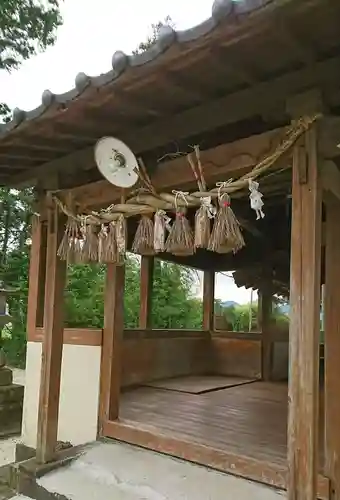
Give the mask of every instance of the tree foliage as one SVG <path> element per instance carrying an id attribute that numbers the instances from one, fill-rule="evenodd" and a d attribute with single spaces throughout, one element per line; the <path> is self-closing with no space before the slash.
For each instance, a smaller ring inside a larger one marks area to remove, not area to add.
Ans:
<path id="1" fill-rule="evenodd" d="M 59 9 L 60 2 L 57 0 L 2 0 L 0 6 L 0 68 L 9 71 L 18 67 L 22 61 L 51 45 L 55 42 L 56 29 L 62 22 Z"/>
<path id="2" fill-rule="evenodd" d="M 201 328 L 202 322 L 202 305 L 201 301 L 191 296 L 194 275 L 192 271 L 174 264 L 156 261 L 154 275 L 154 286 L 152 298 L 152 327 L 158 329 L 190 329 Z M 104 319 L 104 304 L 105 266 L 98 264 L 91 265 L 73 265 L 68 267 L 67 285 L 65 292 L 65 326 L 73 328 L 91 327 L 96 328 L 102 328 Z M 8 248 L 3 271 L 3 278 L 7 286 L 18 288 L 17 292 L 9 297 L 9 308 L 14 320 L 10 330 L 4 341 L 4 347 L 10 362 L 19 365 L 23 365 L 25 357 L 25 341 L 28 289 L 28 271 L 29 259 L 27 247 Z M 140 268 L 139 259 L 133 255 L 127 255 L 124 303 L 124 323 L 126 328 L 138 328 L 140 299 Z"/>
<path id="3" fill-rule="evenodd" d="M 38 52 L 45 49 L 49 46 L 54 44 L 55 40 L 57 27 L 61 25 L 62 21 L 59 8 L 60 4 L 60 0 L 1 0 L 0 5 L 0 70 L 10 71 L 19 67 L 22 62 Z M 10 114 L 8 106 L 4 103 L 0 103 L 0 116 L 6 122 L 9 118 Z"/>
<path id="4" fill-rule="evenodd" d="M 9 309 L 14 319 L 4 343 L 9 360 L 19 365 L 24 363 L 28 288 L 28 271 L 29 259 L 28 248 L 25 243 L 29 235 L 33 196 L 32 190 L 18 191 L 0 187 L 0 278 L 10 287 L 17 288 L 18 292 L 9 298 Z M 17 1 L 5 0 L 0 7 L 0 69 L 10 70 L 17 67 L 22 60 L 54 42 L 55 30 L 61 21 L 56 0 L 47 1 L 43 4 L 30 0 Z M 156 261 L 154 273 L 154 287 L 152 301 L 152 320 L 154 328 L 200 328 L 202 323 L 202 305 L 200 300 L 191 297 L 191 293 L 194 277 L 193 271 L 172 264 Z M 65 327 L 103 327 L 104 307 L 105 266 L 99 265 L 77 265 L 69 266 L 68 271 L 67 287 L 65 293 Z M 133 328 L 138 326 L 139 316 L 139 292 L 140 269 L 138 257 L 131 255 L 127 257 L 124 304 L 125 328 Z M 137 52 L 145 50 L 155 41 L 161 25 L 171 22 L 169 17 L 164 21 L 152 26 L 152 35 L 138 47 Z M 0 114 L 9 113 L 8 107 L 1 105 Z M 2 12 L 6 7 L 6 14 L 2 17 Z"/>
<path id="5" fill-rule="evenodd" d="M 220 313 L 223 317 L 225 322 L 232 331 L 242 332 L 246 332 L 249 330 L 250 316 L 250 304 L 245 304 L 243 305 L 231 306 L 223 308 Z M 273 300 L 272 318 L 273 322 L 279 327 L 287 327 L 289 322 L 289 317 L 281 312 L 281 311 L 277 304 Z M 251 308 L 251 330 L 257 330 L 258 304 L 254 303 Z"/>

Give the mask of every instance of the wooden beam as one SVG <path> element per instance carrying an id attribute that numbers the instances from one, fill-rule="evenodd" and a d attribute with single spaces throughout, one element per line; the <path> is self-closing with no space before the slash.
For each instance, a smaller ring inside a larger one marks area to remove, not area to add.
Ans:
<path id="1" fill-rule="evenodd" d="M 174 130 L 176 140 L 188 138 L 218 127 L 240 121 L 272 109 L 274 100 L 277 103 L 277 95 L 283 101 L 291 95 L 303 90 L 307 87 L 321 87 L 325 83 L 329 84 L 331 78 L 335 83 L 340 76 L 340 57 L 333 57 L 321 62 L 316 63 L 306 68 L 285 74 L 276 78 L 226 96 L 154 122 L 144 127 L 133 130 L 129 127 L 121 131 L 120 136 L 136 154 L 152 150 L 174 141 Z M 12 186 L 21 187 L 53 170 L 68 170 L 78 168 L 85 169 L 94 164 L 93 147 L 91 147 L 43 165 L 24 173 L 12 177 Z M 228 108 L 228 113 L 224 112 Z"/>
<path id="2" fill-rule="evenodd" d="M 139 327 L 141 329 L 151 329 L 152 327 L 151 308 L 153 281 L 154 261 L 154 257 L 150 256 L 141 256 L 140 281 L 140 304 Z"/>
<path id="3" fill-rule="evenodd" d="M 340 429 L 339 425 L 340 413 L 340 399 L 338 395 L 339 390 L 340 372 L 340 317 L 339 313 L 340 295 L 340 233 L 339 229 L 340 211 L 340 200 L 329 196 L 326 201 L 326 255 L 325 290 L 325 409 L 325 472 L 331 481 L 331 500 L 340 500 Z"/>
<path id="4" fill-rule="evenodd" d="M 58 215 L 57 210 L 50 208 L 48 212 L 47 245 L 45 297 L 44 308 L 44 336 L 42 348 L 42 360 L 38 420 L 37 447 L 36 453 L 38 463 L 46 463 L 52 461 L 55 457 L 55 449 L 57 440 L 60 386 L 63 343 L 63 316 L 64 290 L 66 275 L 66 262 L 60 260 L 57 256 L 57 251 L 64 233 L 64 219 Z"/>
<path id="5" fill-rule="evenodd" d="M 240 176 L 249 171 L 268 151 L 273 149 L 283 138 L 285 134 L 285 128 L 279 128 L 265 133 L 239 140 L 201 151 L 201 159 L 204 169 L 204 173 L 207 183 L 211 185 L 220 180 L 229 176 Z M 151 176 L 152 183 L 157 190 L 170 190 L 179 186 L 183 189 L 189 187 L 195 189 L 196 183 L 191 170 L 185 157 L 181 157 L 176 159 L 162 162 Z M 89 206 L 105 206 L 118 199 L 121 192 L 106 180 L 102 180 L 94 183 L 68 190 L 80 205 Z"/>
<path id="6" fill-rule="evenodd" d="M 323 162 L 322 167 L 322 184 L 324 191 L 332 193 L 340 201 L 340 172 L 335 163 L 329 160 Z"/>
<path id="7" fill-rule="evenodd" d="M 273 295 L 272 284 L 267 281 L 266 286 L 263 287 L 259 293 L 261 297 L 259 307 L 261 307 L 261 311 L 258 320 L 260 320 L 260 326 L 262 334 L 261 351 L 261 376 L 262 380 L 267 381 L 271 380 L 273 356 L 272 327 L 272 309 Z"/>
<path id="8" fill-rule="evenodd" d="M 211 270 L 204 271 L 203 288 L 203 331 L 214 331 L 214 315 L 215 283 L 215 272 Z"/>
<path id="9" fill-rule="evenodd" d="M 321 247 L 321 184 L 317 165 L 316 128 L 306 133 L 306 141 L 302 146 L 296 145 L 294 149 L 292 199 L 291 260 L 291 273 L 290 296 L 291 307 L 289 345 L 290 352 L 289 371 L 288 420 L 288 500 L 316 500 L 316 495 L 318 464 L 318 432 L 319 360 Z"/>
<path id="10" fill-rule="evenodd" d="M 40 217 L 36 215 L 33 215 L 31 237 L 32 241 L 30 255 L 29 278 L 29 284 L 27 310 L 27 339 L 34 333 L 37 326 L 43 326 L 44 308 L 45 277 L 46 275 L 46 255 L 47 233 L 47 228 L 42 222 Z"/>
<path id="11" fill-rule="evenodd" d="M 114 264 L 108 264 L 107 268 L 104 305 L 103 353 L 101 369 L 101 380 L 99 418 L 100 423 L 99 430 L 101 434 L 104 423 L 108 421 L 117 419 L 119 415 L 119 409 L 121 382 L 121 346 L 124 324 L 124 299 L 125 277 L 125 266 L 118 266 Z"/>

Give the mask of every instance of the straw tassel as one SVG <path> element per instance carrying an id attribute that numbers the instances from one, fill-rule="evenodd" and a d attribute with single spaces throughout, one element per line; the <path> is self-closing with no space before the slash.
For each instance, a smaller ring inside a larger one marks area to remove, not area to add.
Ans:
<path id="1" fill-rule="evenodd" d="M 84 234 L 84 242 L 81 254 L 83 262 L 98 262 L 98 246 L 99 242 L 98 240 L 98 236 L 96 232 L 96 228 L 94 225 L 85 223 Z"/>
<path id="2" fill-rule="evenodd" d="M 154 227 L 152 219 L 148 216 L 142 216 L 138 225 L 135 235 L 132 247 L 132 251 L 139 254 L 144 255 L 154 255 Z"/>
<path id="3" fill-rule="evenodd" d="M 187 194 L 180 191 L 172 191 L 175 196 L 176 217 L 169 234 L 166 243 L 166 251 L 175 255 L 180 256 L 193 255 L 195 250 L 193 234 L 188 220 L 185 215 L 185 208 L 179 206 L 178 202 L 181 197 L 187 206 L 188 204 L 186 198 Z"/>
<path id="4" fill-rule="evenodd" d="M 59 247 L 57 253 L 61 260 L 64 260 L 70 263 L 75 263 L 80 261 L 81 251 L 81 235 L 80 226 L 77 220 L 73 217 L 69 216 L 66 225 L 65 232 Z"/>
<path id="5" fill-rule="evenodd" d="M 245 244 L 240 228 L 239 223 L 230 205 L 230 197 L 226 194 L 221 194 L 221 188 L 225 187 L 225 183 L 221 183 L 218 197 L 220 206 L 214 222 L 214 224 L 209 243 L 208 249 L 215 252 L 222 253 L 236 252 L 242 248 Z"/>
<path id="6" fill-rule="evenodd" d="M 177 212 L 175 220 L 172 226 L 166 242 L 166 251 L 174 255 L 179 256 L 185 256 L 194 254 L 194 240 L 192 231 L 188 220 L 183 212 Z"/>

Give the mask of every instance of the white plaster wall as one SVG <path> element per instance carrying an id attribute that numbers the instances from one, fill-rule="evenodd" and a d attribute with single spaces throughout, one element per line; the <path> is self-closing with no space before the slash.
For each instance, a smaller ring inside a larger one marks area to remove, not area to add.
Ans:
<path id="1" fill-rule="evenodd" d="M 69 441 L 74 445 L 86 443 L 96 440 L 97 434 L 100 376 L 101 346 L 85 346 L 64 344 L 63 349 L 61 386 L 59 413 L 58 440 Z M 22 435 L 23 444 L 36 448 L 36 443 L 41 363 L 42 344 L 38 342 L 27 342 L 26 380 L 23 412 Z"/>

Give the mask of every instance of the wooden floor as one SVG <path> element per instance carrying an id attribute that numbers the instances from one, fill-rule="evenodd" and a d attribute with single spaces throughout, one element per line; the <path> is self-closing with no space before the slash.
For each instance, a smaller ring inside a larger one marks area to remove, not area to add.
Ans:
<path id="1" fill-rule="evenodd" d="M 286 384 L 276 385 L 261 382 L 198 395 L 183 394 L 173 391 L 165 391 L 152 388 L 139 388 L 122 395 L 120 415 L 123 419 L 138 422 L 146 428 L 157 428 L 165 434 L 182 438 L 219 449 L 225 450 L 238 455 L 244 455 L 277 463 L 285 463 L 286 459 L 287 397 L 287 388 Z"/>
<path id="2" fill-rule="evenodd" d="M 236 473 L 243 476 L 284 487 L 286 474 L 287 432 L 287 384 L 255 382 L 248 384 L 201 394 L 190 394 L 154 388 L 143 387 L 124 392 L 121 396 L 120 421 L 111 424 L 107 435 L 171 454 L 231 472 L 235 469 Z M 320 445 L 323 443 L 323 424 L 321 420 L 320 431 Z M 141 438 L 137 433 L 137 429 L 145 435 Z M 326 483 L 319 487 L 326 491 L 327 487 Z M 322 470 L 322 446 L 320 446 L 321 463 Z M 325 493 L 320 498 L 328 498 Z"/>

